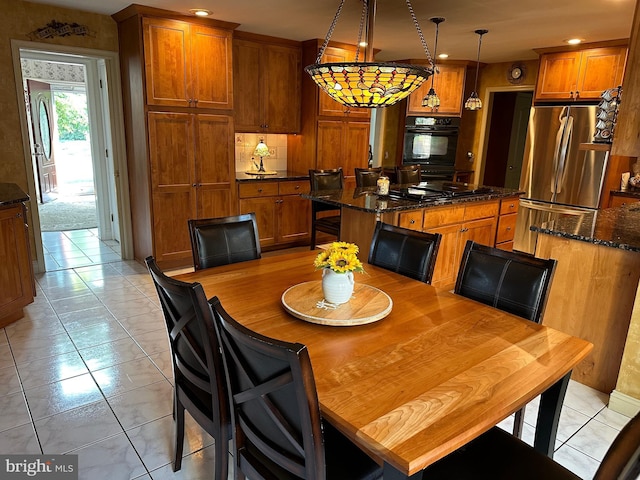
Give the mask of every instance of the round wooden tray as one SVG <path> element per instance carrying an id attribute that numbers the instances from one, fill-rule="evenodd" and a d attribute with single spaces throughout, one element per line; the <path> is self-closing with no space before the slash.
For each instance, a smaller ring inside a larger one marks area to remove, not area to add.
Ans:
<path id="1" fill-rule="evenodd" d="M 349 326 L 362 325 L 375 322 L 384 318 L 391 312 L 393 303 L 389 295 L 374 287 L 365 284 L 355 283 L 354 292 L 350 301 L 344 304 L 338 305 L 335 309 L 318 306 L 324 299 L 321 281 L 311 281 L 292 286 L 282 294 L 282 303 L 285 309 L 295 317 L 311 323 L 334 326 Z"/>

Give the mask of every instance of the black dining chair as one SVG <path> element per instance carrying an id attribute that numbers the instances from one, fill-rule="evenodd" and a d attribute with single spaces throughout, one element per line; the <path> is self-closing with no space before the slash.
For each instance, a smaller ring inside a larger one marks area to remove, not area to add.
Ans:
<path id="1" fill-rule="evenodd" d="M 557 261 L 553 259 L 540 259 L 524 253 L 507 251 L 479 244 L 470 240 L 466 244 L 462 257 L 454 292 L 461 295 L 519 316 L 536 323 L 541 323 Z M 524 407 L 515 414 L 513 434 L 517 437 L 521 436 L 524 418 Z"/>
<path id="2" fill-rule="evenodd" d="M 310 248 L 312 250 L 316 248 L 316 242 L 317 232 L 319 231 L 333 235 L 338 239 L 340 235 L 341 217 L 341 210 L 332 205 L 327 204 L 317 201 L 312 201 L 311 233 Z M 344 177 L 342 169 L 321 170 L 317 170 L 309 169 L 309 175 L 311 192 L 316 193 L 324 191 L 335 191 L 342 190 L 344 185 Z M 331 212 L 331 215 L 325 215 L 325 212 Z"/>
<path id="3" fill-rule="evenodd" d="M 180 471 L 183 451 L 185 420 L 184 413 L 186 409 L 193 419 L 214 439 L 215 463 L 213 479 L 226 480 L 228 472 L 228 447 L 231 436 L 231 426 L 226 381 L 224 377 L 224 366 L 215 329 L 213 313 L 200 283 L 185 283 L 166 276 L 158 267 L 153 257 L 149 256 L 145 260 L 155 286 L 161 305 L 168 333 L 172 360 L 174 379 L 173 400 L 175 429 L 173 471 Z"/>
<path id="4" fill-rule="evenodd" d="M 203 219 L 192 219 L 188 221 L 194 266 L 196 270 L 261 258 L 261 249 L 258 228 L 255 213 L 251 212 L 243 215 Z"/>
<path id="5" fill-rule="evenodd" d="M 519 439 L 497 427 L 493 428 L 463 447 L 435 463 L 423 471 L 422 480 L 513 480 L 580 480 L 581 478 L 544 454 L 536 450 Z M 592 480 L 638 480 L 640 473 L 640 414 L 638 414 L 621 430 L 608 450 Z"/>
<path id="6" fill-rule="evenodd" d="M 285 342 L 264 336 L 250 330 L 233 319 L 223 308 L 215 297 L 211 302 L 216 321 L 216 326 L 222 348 L 227 378 L 233 429 L 233 455 L 236 478 L 292 480 L 297 479 L 315 480 L 336 479 L 353 480 L 382 478 L 382 470 L 380 466 L 321 417 L 313 372 L 307 348 L 303 344 Z"/>
<path id="7" fill-rule="evenodd" d="M 374 231 L 369 253 L 368 263 L 378 266 L 427 283 L 431 282 L 437 255 L 441 239 L 441 234 L 421 232 L 395 226 L 381 222 L 377 222 Z"/>
<path id="8" fill-rule="evenodd" d="M 356 187 L 360 188 L 365 187 L 373 187 L 377 186 L 377 179 L 381 176 L 382 172 L 382 167 L 374 167 L 372 168 L 355 168 L 354 171 L 355 173 Z"/>
<path id="9" fill-rule="evenodd" d="M 421 182 L 421 165 L 404 165 L 402 166 L 396 166 L 396 183 L 401 184 L 417 184 Z"/>

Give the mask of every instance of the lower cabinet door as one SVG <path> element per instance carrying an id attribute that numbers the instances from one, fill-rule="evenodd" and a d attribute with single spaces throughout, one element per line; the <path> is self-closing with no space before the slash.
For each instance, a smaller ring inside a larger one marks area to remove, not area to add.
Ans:
<path id="1" fill-rule="evenodd" d="M 268 246 L 276 244 L 276 218 L 278 197 L 262 197 L 260 198 L 249 198 L 240 200 L 240 213 L 248 213 L 255 212 L 258 226 L 259 237 L 261 246 Z"/>
<path id="2" fill-rule="evenodd" d="M 285 243 L 308 239 L 310 238 L 310 232 L 311 202 L 307 199 L 301 197 L 296 194 L 291 196 L 285 196 L 281 197 L 279 205 L 278 224 L 278 243 Z"/>

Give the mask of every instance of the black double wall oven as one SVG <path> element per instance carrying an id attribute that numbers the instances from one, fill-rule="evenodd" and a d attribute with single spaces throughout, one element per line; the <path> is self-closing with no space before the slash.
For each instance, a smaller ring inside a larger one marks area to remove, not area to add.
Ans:
<path id="1" fill-rule="evenodd" d="M 459 117 L 407 117 L 405 127 L 402 164 L 407 165 L 419 164 L 421 168 L 423 181 L 438 180 L 453 180 L 455 169 L 455 163 L 460 121 Z"/>

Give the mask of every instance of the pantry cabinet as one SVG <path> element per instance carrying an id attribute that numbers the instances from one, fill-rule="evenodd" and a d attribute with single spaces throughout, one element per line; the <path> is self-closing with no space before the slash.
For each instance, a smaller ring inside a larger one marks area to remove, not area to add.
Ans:
<path id="1" fill-rule="evenodd" d="M 541 55 L 534 100 L 539 102 L 552 101 L 583 101 L 598 100 L 604 90 L 614 88 L 622 84 L 628 46 L 624 44 L 575 50 L 546 52 L 542 50 L 537 50 Z"/>
<path id="2" fill-rule="evenodd" d="M 132 5 L 113 15 L 118 25 L 121 72 L 134 250 L 134 257 L 140 261 L 153 254 L 161 268 L 189 266 L 192 261 L 187 221 L 192 218 L 204 218 L 237 214 L 237 190 L 235 186 L 232 57 L 232 34 L 237 24 L 207 19 L 198 19 L 177 13 L 138 5 Z"/>
<path id="3" fill-rule="evenodd" d="M 227 109 L 233 108 L 232 55 L 232 31 L 228 30 L 164 18 L 145 17 L 142 19 L 144 48 L 146 95 L 148 105 L 200 108 Z"/>
<path id="4" fill-rule="evenodd" d="M 259 38 L 260 40 L 250 40 L 242 38 L 233 38 L 234 86 L 234 115 L 236 131 L 262 133 L 298 133 L 300 129 L 300 107 L 302 67 L 302 51 L 299 43 L 284 44 L 284 40 L 277 39 L 280 43 L 269 43 L 277 40 L 252 34 L 249 38 Z"/>
<path id="5" fill-rule="evenodd" d="M 353 181 L 355 167 L 366 168 L 368 164 L 370 110 L 365 108 L 349 108 L 335 101 L 320 89 L 305 72 L 302 83 L 302 106 L 301 135 L 288 139 L 290 166 L 297 173 L 308 173 L 308 169 L 321 169 L 342 167 L 348 182 Z M 356 46 L 331 42 L 324 52 L 321 61 L 331 63 L 355 60 Z M 316 38 L 302 43 L 303 65 L 315 64 L 323 41 Z"/>
<path id="6" fill-rule="evenodd" d="M 308 244 L 310 236 L 310 201 L 301 197 L 300 193 L 308 190 L 308 180 L 293 180 L 291 181 L 267 182 L 242 182 L 238 184 L 239 207 L 240 213 L 246 213 L 255 212 L 258 226 L 261 247 L 281 247 L 287 245 Z"/>
<path id="7" fill-rule="evenodd" d="M 191 260 L 192 256 L 187 223 L 189 219 L 218 217 L 234 214 L 236 199 L 233 185 L 235 178 L 233 156 L 233 131 L 231 119 L 227 116 L 158 112 L 150 112 L 148 116 L 153 224 L 152 232 L 155 258 L 159 262 L 178 263 Z"/>
<path id="8" fill-rule="evenodd" d="M 452 116 L 460 117 L 462 114 L 467 66 L 466 62 L 458 64 L 456 63 L 437 64 L 438 72 L 434 74 L 433 87 L 437 93 L 440 99 L 440 105 L 437 110 L 433 110 L 429 107 L 422 107 L 422 101 L 427 95 L 432 85 L 430 77 L 413 93 L 408 97 L 407 106 L 407 115 Z"/>

